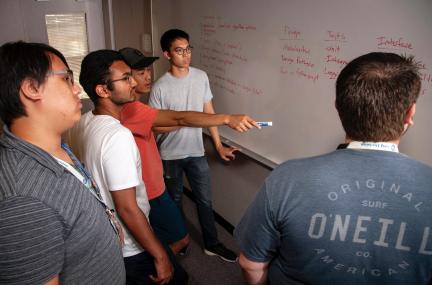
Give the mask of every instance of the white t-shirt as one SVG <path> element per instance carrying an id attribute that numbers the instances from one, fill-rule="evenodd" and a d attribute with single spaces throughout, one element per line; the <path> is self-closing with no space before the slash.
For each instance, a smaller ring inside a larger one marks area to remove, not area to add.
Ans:
<path id="1" fill-rule="evenodd" d="M 127 128 L 123 127 L 117 119 L 107 115 L 95 115 L 90 111 L 83 115 L 79 123 L 70 130 L 67 137 L 68 142 L 73 151 L 84 164 L 86 168 L 90 171 L 99 187 L 104 200 L 110 208 L 114 208 L 114 204 L 110 192 L 136 187 L 136 195 L 137 203 L 148 219 L 150 207 L 145 187 L 142 179 L 141 162 L 138 149 L 132 134 Z M 123 224 L 125 235 L 125 244 L 123 248 L 123 256 L 126 257 L 136 255 L 144 250 L 136 241 Z"/>

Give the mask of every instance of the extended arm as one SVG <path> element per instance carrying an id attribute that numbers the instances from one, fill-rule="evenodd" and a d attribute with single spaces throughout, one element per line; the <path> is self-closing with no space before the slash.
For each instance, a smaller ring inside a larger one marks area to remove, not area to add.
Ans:
<path id="1" fill-rule="evenodd" d="M 111 192 L 112 197 L 115 205 L 116 211 L 130 232 L 138 243 L 154 257 L 155 266 L 157 271 L 157 276 L 150 276 L 154 281 L 160 284 L 166 284 L 172 277 L 173 271 L 173 267 L 163 246 L 156 237 L 151 228 L 145 215 L 138 206 L 136 200 L 135 187 Z"/>
<path id="2" fill-rule="evenodd" d="M 246 115 L 210 114 L 200 112 L 186 111 L 159 110 L 156 118 L 153 124 L 153 129 L 158 132 L 168 131 L 164 128 L 158 128 L 161 127 L 179 127 L 183 126 L 192 127 L 207 127 L 223 125 L 227 125 L 231 128 L 240 132 L 244 132 L 254 127 L 260 128 L 253 119 Z"/>
<path id="3" fill-rule="evenodd" d="M 241 253 L 239 259 L 239 264 L 242 269 L 243 275 L 245 280 L 247 284 L 252 285 L 257 285 L 266 284 L 267 280 L 267 276 L 268 268 L 269 263 L 267 262 L 256 262 L 249 260 L 246 256 Z"/>

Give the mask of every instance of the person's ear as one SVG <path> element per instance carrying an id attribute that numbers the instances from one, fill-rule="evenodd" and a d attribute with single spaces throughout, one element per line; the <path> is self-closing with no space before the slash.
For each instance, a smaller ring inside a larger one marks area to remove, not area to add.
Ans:
<path id="1" fill-rule="evenodd" d="M 163 54 L 166 59 L 171 60 L 171 57 L 168 51 L 164 51 Z"/>
<path id="2" fill-rule="evenodd" d="M 404 123 L 405 124 L 409 126 L 415 125 L 414 124 L 414 117 L 416 110 L 416 103 L 413 103 L 408 109 L 405 116 Z"/>
<path id="3" fill-rule="evenodd" d="M 100 84 L 96 86 L 95 89 L 97 95 L 102 98 L 108 98 L 110 96 L 111 92 L 110 92 L 105 84 Z"/>
<path id="4" fill-rule="evenodd" d="M 20 89 L 20 92 L 26 99 L 34 101 L 39 100 L 43 97 L 42 96 L 41 91 L 40 93 L 41 85 L 34 79 L 27 78 L 22 81 Z"/>

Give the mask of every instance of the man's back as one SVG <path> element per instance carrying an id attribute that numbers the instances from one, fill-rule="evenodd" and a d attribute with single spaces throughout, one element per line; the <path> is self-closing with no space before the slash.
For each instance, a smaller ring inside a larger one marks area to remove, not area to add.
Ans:
<path id="1" fill-rule="evenodd" d="M 432 193 L 428 185 L 432 185 L 432 169 L 401 154 L 392 152 L 344 149 L 325 155 L 307 159 L 288 161 L 275 170 L 266 181 L 263 189 L 251 207 L 265 214 L 259 215 L 249 211 L 236 230 L 236 235 L 242 246 L 242 251 L 248 259 L 260 262 L 273 259 L 270 252 L 278 252 L 270 265 L 269 280 L 276 284 L 326 284 L 424 284 L 431 278 L 432 260 L 432 239 L 430 235 L 432 207 Z M 256 235 L 246 235 L 244 230 L 248 227 L 248 233 L 256 231 Z"/>

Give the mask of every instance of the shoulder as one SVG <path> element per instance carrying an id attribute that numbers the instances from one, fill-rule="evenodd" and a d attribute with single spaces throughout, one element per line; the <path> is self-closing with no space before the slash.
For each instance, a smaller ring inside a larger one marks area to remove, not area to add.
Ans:
<path id="1" fill-rule="evenodd" d="M 120 120 L 122 123 L 124 119 L 138 115 L 138 114 L 143 115 L 151 114 L 152 113 L 157 112 L 157 109 L 151 107 L 141 102 L 137 101 L 125 104 L 123 108 L 121 114 L 121 118 Z"/>
<path id="2" fill-rule="evenodd" d="M 191 66 L 190 68 L 189 66 L 189 71 L 191 74 L 192 75 L 198 77 L 208 78 L 207 74 L 206 72 L 202 70 Z"/>
<path id="3" fill-rule="evenodd" d="M 270 177 L 276 178 L 280 176 L 286 176 L 287 174 L 290 176 L 298 176 L 299 174 L 304 172 L 305 167 L 310 167 L 319 164 L 326 163 L 336 152 L 332 152 L 330 153 L 316 156 L 294 159 L 288 160 L 282 163 L 273 170 Z"/>
<path id="4" fill-rule="evenodd" d="M 96 115 L 98 116 L 93 116 L 91 120 L 86 124 L 86 131 L 91 137 L 93 133 L 94 134 L 100 135 L 104 137 L 110 137 L 126 133 L 129 131 L 121 125 L 120 121 L 108 115 Z"/>
<path id="5" fill-rule="evenodd" d="M 63 176 L 64 170 L 54 159 L 52 156 L 35 146 L 29 144 L 24 147 L 13 149 L 1 149 L 0 156 L 0 200 L 7 199 L 14 196 L 44 197 L 46 198 L 55 195 L 51 190 L 52 184 Z"/>
<path id="6" fill-rule="evenodd" d="M 135 144 L 133 136 L 130 130 L 119 123 L 114 125 L 113 126 L 113 127 L 107 134 L 106 138 L 105 138 L 108 143 L 113 144 L 116 148 L 120 148 L 120 145 L 116 145 L 119 144 L 124 145 L 131 144 Z"/>
<path id="7" fill-rule="evenodd" d="M 123 125 L 127 128 L 132 131 L 133 134 L 138 135 L 147 135 L 151 130 L 153 123 L 156 118 L 158 111 L 158 109 L 153 108 L 141 102 L 134 102 L 125 105 L 122 111 L 120 120 Z"/>
<path id="8" fill-rule="evenodd" d="M 152 92 L 155 88 L 157 89 L 159 88 L 168 82 L 172 79 L 171 74 L 170 76 L 169 72 L 166 72 L 154 83 L 152 87 Z"/>

